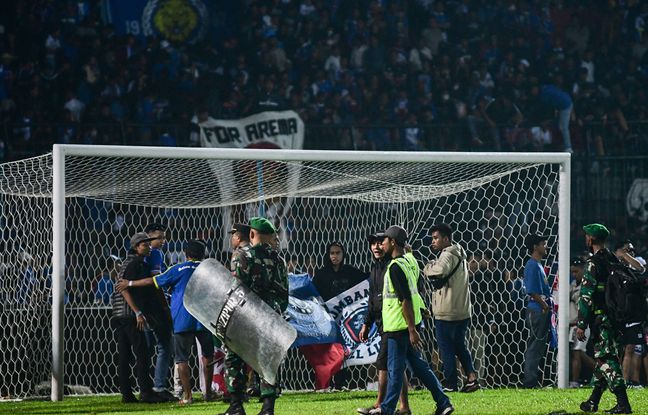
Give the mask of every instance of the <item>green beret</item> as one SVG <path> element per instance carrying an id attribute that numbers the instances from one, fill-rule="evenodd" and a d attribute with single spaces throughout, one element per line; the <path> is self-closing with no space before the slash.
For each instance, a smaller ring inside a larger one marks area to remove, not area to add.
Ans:
<path id="1" fill-rule="evenodd" d="M 277 232 L 277 230 L 273 224 L 267 219 L 262 217 L 254 217 L 250 219 L 249 224 L 250 228 L 256 230 L 262 234 L 273 234 Z"/>
<path id="2" fill-rule="evenodd" d="M 583 226 L 583 231 L 584 229 L 585 234 L 601 239 L 605 239 L 610 233 L 608 229 L 604 225 L 595 223 L 596 224 L 590 224 Z"/>

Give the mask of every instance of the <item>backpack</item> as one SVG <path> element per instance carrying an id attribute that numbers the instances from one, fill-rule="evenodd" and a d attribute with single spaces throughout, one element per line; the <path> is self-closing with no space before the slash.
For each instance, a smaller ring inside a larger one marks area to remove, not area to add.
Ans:
<path id="1" fill-rule="evenodd" d="M 605 303 L 610 319 L 617 325 L 634 322 L 643 322 L 646 317 L 647 309 L 646 300 L 644 292 L 644 282 L 645 278 L 639 275 L 629 267 L 620 262 L 612 262 L 607 265 L 608 271 L 608 278 L 605 289 Z"/>

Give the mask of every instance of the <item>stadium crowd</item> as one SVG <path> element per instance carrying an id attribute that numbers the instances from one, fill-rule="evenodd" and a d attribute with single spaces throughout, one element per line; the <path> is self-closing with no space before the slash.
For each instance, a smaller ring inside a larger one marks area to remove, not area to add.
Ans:
<path id="1" fill-rule="evenodd" d="M 0 15 L 0 120 L 12 123 L 11 131 L 5 131 L 5 147 L 18 152 L 53 142 L 115 144 L 129 136 L 129 142 L 169 145 L 187 144 L 188 129 L 169 129 L 170 122 L 188 126 L 193 115 L 205 108 L 215 117 L 238 117 L 266 109 L 290 108 L 297 111 L 313 131 L 315 148 L 401 149 L 524 150 L 563 149 L 600 154 L 630 153 L 646 146 L 646 125 L 629 122 L 646 119 L 648 74 L 647 4 L 637 1 L 602 2 L 568 1 L 403 1 L 250 0 L 242 3 L 233 13 L 218 39 L 211 36 L 193 46 L 173 44 L 157 37 L 118 36 L 101 11 L 100 2 L 33 0 L 3 3 Z M 358 127 L 346 138 L 338 129 L 328 135 L 324 126 L 351 125 Z M 567 122 L 571 131 L 571 143 L 562 141 Z M 564 114 L 560 128 L 555 124 L 557 111 Z"/>

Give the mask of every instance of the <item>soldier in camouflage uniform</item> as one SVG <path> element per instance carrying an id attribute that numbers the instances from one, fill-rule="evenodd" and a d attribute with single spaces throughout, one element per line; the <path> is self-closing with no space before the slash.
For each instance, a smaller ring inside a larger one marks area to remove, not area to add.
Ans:
<path id="1" fill-rule="evenodd" d="M 250 227 L 247 225 L 238 223 L 233 225 L 231 230 L 229 232 L 231 235 L 231 245 L 233 249 L 230 264 L 230 269 L 236 277 L 236 271 L 242 259 L 244 262 L 250 247 L 250 239 L 249 241 Z M 244 264 L 242 268 L 246 268 Z"/>
<path id="2" fill-rule="evenodd" d="M 625 384 L 619 359 L 620 348 L 617 330 L 614 326 L 606 309 L 605 300 L 605 288 L 608 277 L 607 265 L 618 260 L 604 245 L 609 233 L 606 227 L 600 224 L 591 224 L 583 227 L 586 237 L 586 245 L 594 255 L 588 259 L 582 283 L 578 305 L 578 317 L 576 335 L 579 340 L 584 341 L 585 337 L 585 330 L 589 324 L 591 330 L 596 364 L 594 371 L 594 388 L 589 399 L 581 403 L 580 407 L 583 412 L 597 412 L 599 403 L 606 386 L 616 395 L 617 405 L 605 412 L 616 414 L 627 414 L 632 413 L 628 399 Z"/>
<path id="3" fill-rule="evenodd" d="M 276 230 L 270 221 L 264 218 L 251 218 L 250 223 L 250 239 L 251 245 L 245 256 L 239 259 L 235 272 L 236 277 L 278 313 L 282 314 L 288 306 L 288 279 L 286 267 L 283 260 L 271 245 L 274 241 Z M 223 415 L 246 415 L 242 405 L 246 382 L 245 362 L 237 355 L 229 351 L 226 358 L 226 379 L 228 390 L 231 396 L 230 406 Z M 261 384 L 261 396 L 263 400 L 263 406 L 259 415 L 274 415 L 274 403 L 278 393 L 277 385 L 270 385 L 262 379 Z"/>

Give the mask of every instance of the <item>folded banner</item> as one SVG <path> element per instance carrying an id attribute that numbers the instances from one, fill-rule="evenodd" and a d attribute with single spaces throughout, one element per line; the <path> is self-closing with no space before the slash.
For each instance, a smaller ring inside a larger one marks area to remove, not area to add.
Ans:
<path id="1" fill-rule="evenodd" d="M 209 117 L 206 121 L 198 123 L 200 130 L 201 147 L 227 147 L 231 148 L 266 147 L 272 147 L 286 149 L 303 149 L 304 133 L 304 123 L 296 112 L 288 110 L 289 111 L 272 111 L 262 112 L 242 119 L 228 120 L 216 119 Z"/>
<path id="2" fill-rule="evenodd" d="M 306 345 L 332 343 L 338 342 L 338 329 L 337 324 L 320 302 L 319 295 L 311 281 L 310 277 L 306 274 L 299 275 L 289 274 L 289 304 L 287 310 L 288 317 L 288 322 L 297 330 L 298 336 L 292 346 L 297 347 Z"/>
<path id="3" fill-rule="evenodd" d="M 325 307 L 333 318 L 336 320 L 340 328 L 340 336 L 344 345 L 350 353 L 346 360 L 346 365 L 348 366 L 374 363 L 378 354 L 380 341 L 380 337 L 375 329 L 372 329 L 369 335 L 369 339 L 367 343 L 360 342 L 359 333 L 363 324 L 364 318 L 368 310 L 369 284 L 367 279 L 337 296 L 332 298 L 325 303 Z"/>

